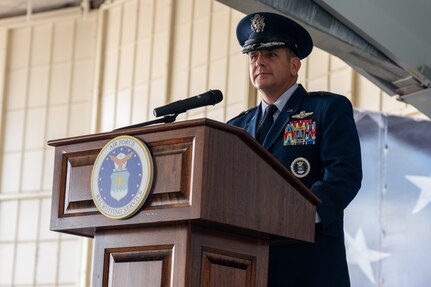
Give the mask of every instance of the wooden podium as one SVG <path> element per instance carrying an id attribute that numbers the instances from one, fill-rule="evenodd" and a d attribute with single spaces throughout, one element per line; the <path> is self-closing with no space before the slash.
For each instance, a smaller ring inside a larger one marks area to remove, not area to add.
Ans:
<path id="1" fill-rule="evenodd" d="M 195 120 L 50 141 L 47 143 L 55 148 L 55 155 L 51 221 L 51 230 L 82 236 L 95 238 L 92 286 L 215 286 L 267 286 L 268 253 L 269 245 L 281 240 L 314 241 L 315 207 L 319 200 L 251 137 L 243 130 L 208 119 Z M 121 221 L 104 217 L 96 208 L 91 197 L 90 182 L 92 167 L 99 152 L 108 141 L 120 135 L 130 135 L 143 141 L 151 152 L 154 163 L 155 173 L 151 192 L 141 209 L 132 217 Z"/>

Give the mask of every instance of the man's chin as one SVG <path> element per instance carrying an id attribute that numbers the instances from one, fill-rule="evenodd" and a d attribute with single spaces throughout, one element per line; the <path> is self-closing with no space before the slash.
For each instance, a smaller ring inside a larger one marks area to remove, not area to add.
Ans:
<path id="1" fill-rule="evenodd" d="M 254 83 L 254 86 L 258 89 L 265 89 L 265 88 L 270 86 L 272 83 L 269 82 L 271 81 L 266 81 L 261 79 L 257 79 Z"/>

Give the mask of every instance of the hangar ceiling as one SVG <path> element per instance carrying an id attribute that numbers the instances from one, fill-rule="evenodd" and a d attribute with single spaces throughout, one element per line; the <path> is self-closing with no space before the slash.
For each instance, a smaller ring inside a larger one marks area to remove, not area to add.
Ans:
<path id="1" fill-rule="evenodd" d="M 48 11 L 70 7 L 78 6 L 83 5 L 87 5 L 91 8 L 95 8 L 101 5 L 105 0 L 0 0 L 0 19 L 3 18 L 26 15 L 29 13 L 35 13 Z"/>

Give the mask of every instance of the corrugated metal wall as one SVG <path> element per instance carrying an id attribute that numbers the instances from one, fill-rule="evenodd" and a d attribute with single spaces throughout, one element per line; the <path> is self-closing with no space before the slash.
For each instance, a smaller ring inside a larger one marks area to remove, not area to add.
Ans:
<path id="1" fill-rule="evenodd" d="M 100 72 L 98 78 L 100 85 L 99 119 L 98 123 L 100 130 L 109 130 L 113 128 L 143 121 L 150 119 L 154 108 L 168 102 L 186 98 L 213 89 L 221 89 L 226 97 L 223 103 L 213 108 L 190 112 L 185 118 L 198 117 L 209 117 L 222 121 L 233 116 L 239 111 L 247 108 L 249 88 L 246 58 L 241 55 L 234 37 L 234 29 L 241 15 L 225 6 L 209 0 L 193 1 L 174 1 L 170 0 L 154 1 L 125 1 L 101 10 L 101 19 L 100 24 L 104 32 L 100 34 Z"/>

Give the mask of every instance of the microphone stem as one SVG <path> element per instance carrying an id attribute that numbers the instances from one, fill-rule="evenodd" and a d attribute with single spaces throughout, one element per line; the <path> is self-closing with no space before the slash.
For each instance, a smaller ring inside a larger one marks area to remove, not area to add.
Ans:
<path id="1" fill-rule="evenodd" d="M 125 129 L 141 127 L 148 126 L 153 124 L 162 123 L 170 123 L 175 121 L 178 114 L 173 114 L 171 115 L 167 115 L 162 118 L 160 118 L 153 120 L 137 124 L 114 129 L 114 131 L 124 130 Z"/>

